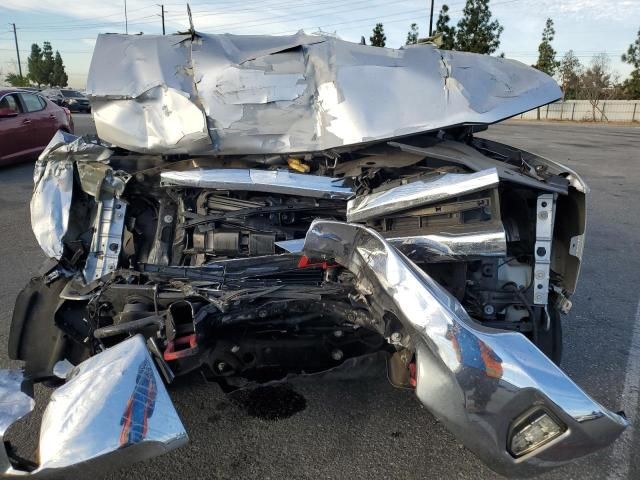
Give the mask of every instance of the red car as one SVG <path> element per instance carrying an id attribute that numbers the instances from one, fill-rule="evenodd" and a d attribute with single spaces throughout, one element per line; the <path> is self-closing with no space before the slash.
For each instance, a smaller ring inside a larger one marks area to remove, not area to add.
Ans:
<path id="1" fill-rule="evenodd" d="M 73 134 L 73 122 L 70 111 L 66 108 L 58 106 L 38 94 L 18 89 L 0 89 L 0 165 L 9 163 L 28 158 L 34 158 L 44 149 L 58 128 Z"/>

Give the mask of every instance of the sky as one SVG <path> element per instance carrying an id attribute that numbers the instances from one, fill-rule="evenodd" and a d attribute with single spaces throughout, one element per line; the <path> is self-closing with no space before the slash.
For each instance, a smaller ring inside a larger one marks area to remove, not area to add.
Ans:
<path id="1" fill-rule="evenodd" d="M 382 21 L 387 38 L 387 47 L 397 48 L 404 44 L 409 26 L 414 22 L 418 24 L 421 36 L 427 36 L 430 1 L 423 0 L 190 0 L 196 30 L 207 33 L 260 34 L 290 34 L 302 29 L 309 34 L 320 31 L 333 33 L 345 40 L 358 42 L 363 35 L 368 39 L 375 24 Z M 26 62 L 32 43 L 51 42 L 54 50 L 59 50 L 65 63 L 70 86 L 84 88 L 96 36 L 100 33 L 129 33 L 162 34 L 159 0 L 126 0 L 128 23 L 125 27 L 125 0 L 83 0 L 2 0 L 0 7 L 0 81 L 8 73 L 17 72 L 17 60 L 11 22 L 16 24 L 23 74 L 27 71 Z M 553 18 L 557 35 L 552 44 L 560 56 L 571 48 L 586 66 L 594 55 L 604 52 L 609 57 L 612 69 L 622 80 L 630 74 L 632 67 L 620 61 L 620 56 L 636 38 L 640 29 L 640 0 L 491 0 L 490 5 L 494 16 L 504 27 L 498 52 L 504 52 L 505 56 L 530 64 L 535 63 L 543 27 L 547 17 Z M 168 0 L 165 4 L 165 21 L 167 34 L 189 29 L 185 4 L 177 0 Z M 435 0 L 434 24 L 442 3 L 449 5 L 453 24 L 461 17 L 464 0 L 436 1 Z"/>

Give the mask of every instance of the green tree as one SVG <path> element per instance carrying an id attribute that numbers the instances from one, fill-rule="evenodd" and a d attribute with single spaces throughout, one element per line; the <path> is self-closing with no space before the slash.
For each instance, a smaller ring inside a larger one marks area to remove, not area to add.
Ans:
<path id="1" fill-rule="evenodd" d="M 52 79 L 55 62 L 53 50 L 50 42 L 45 41 L 43 44 L 42 53 L 42 73 L 43 83 L 49 85 L 53 85 Z"/>
<path id="2" fill-rule="evenodd" d="M 443 4 L 439 13 L 436 25 L 436 33 L 442 34 L 442 44 L 440 48 L 448 50 L 455 50 L 455 42 L 456 30 L 454 26 L 449 24 L 450 20 L 449 11 L 449 7 L 445 4 Z"/>
<path id="3" fill-rule="evenodd" d="M 621 58 L 623 62 L 625 62 L 633 66 L 634 68 L 631 73 L 630 78 L 624 81 L 623 88 L 626 97 L 633 99 L 640 99 L 640 28 L 639 30 L 635 42 L 629 46 L 627 52 L 623 54 Z"/>
<path id="4" fill-rule="evenodd" d="M 496 51 L 500 44 L 500 38 L 503 28 L 497 20 L 492 20 L 492 16 L 489 4 L 489 0 L 467 0 L 463 12 L 463 16 L 457 24 L 455 46 L 457 50 L 486 54 L 490 54 Z"/>
<path id="5" fill-rule="evenodd" d="M 412 23 L 409 31 L 407 34 L 406 45 L 417 44 L 418 42 L 418 37 L 419 33 L 417 24 L 416 23 Z"/>
<path id="6" fill-rule="evenodd" d="M 9 85 L 16 87 L 26 87 L 30 85 L 28 78 L 15 73 L 10 73 L 6 75 L 5 80 Z"/>
<path id="7" fill-rule="evenodd" d="M 63 61 L 59 52 L 60 51 L 56 51 L 54 61 L 54 65 L 51 80 L 51 84 L 57 86 L 62 87 L 66 87 L 68 84 L 68 76 L 66 73 Z"/>
<path id="8" fill-rule="evenodd" d="M 559 63 L 558 74 L 559 74 L 561 86 L 563 91 L 564 99 L 577 99 L 579 95 L 580 80 L 583 72 L 583 67 L 578 57 L 574 54 L 573 50 L 568 50 Z"/>
<path id="9" fill-rule="evenodd" d="M 29 79 L 30 79 L 39 86 L 47 82 L 43 82 L 42 69 L 42 51 L 38 44 L 33 43 L 31 47 L 31 53 L 27 60 L 28 68 L 29 73 L 28 74 Z"/>
<path id="10" fill-rule="evenodd" d="M 384 33 L 383 23 L 377 23 L 373 30 L 372 36 L 370 38 L 370 43 L 372 46 L 383 47 L 386 45 L 386 36 Z"/>
<path id="11" fill-rule="evenodd" d="M 554 75 L 560 63 L 556 59 L 556 53 L 551 44 L 554 38 L 555 32 L 552 19 L 548 18 L 545 24 L 542 35 L 542 40 L 538 48 L 539 54 L 537 63 L 533 66 L 539 70 L 544 72 L 551 76 Z"/>

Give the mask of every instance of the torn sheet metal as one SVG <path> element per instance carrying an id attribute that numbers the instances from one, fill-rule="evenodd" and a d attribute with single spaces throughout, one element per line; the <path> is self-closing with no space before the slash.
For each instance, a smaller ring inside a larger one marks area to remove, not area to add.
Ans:
<path id="1" fill-rule="evenodd" d="M 533 167 L 528 173 L 535 173 L 536 170 L 540 170 L 546 173 L 564 177 L 568 182 L 571 187 L 584 194 L 588 194 L 590 190 L 588 186 L 580 175 L 570 168 L 555 161 L 545 158 L 533 153 L 518 149 L 508 145 L 481 137 L 474 137 L 472 141 L 471 145 L 481 151 L 488 151 L 496 153 L 506 158 L 515 157 L 521 158 L 527 164 Z M 470 151 L 475 151 L 477 156 L 479 152 L 472 148 Z M 504 164 L 505 162 L 498 162 Z"/>
<path id="2" fill-rule="evenodd" d="M 520 171 L 520 165 L 514 165 L 488 157 L 472 147 L 459 142 L 449 141 L 443 141 L 428 147 L 420 147 L 398 142 L 389 142 L 389 145 L 407 153 L 438 159 L 462 165 L 474 171 L 480 171 L 491 168 L 496 169 L 500 179 L 543 190 L 565 194 L 567 193 L 567 183 L 555 184 L 543 181 L 532 166 L 522 162 L 522 167 L 527 168 L 527 174 Z"/>
<path id="3" fill-rule="evenodd" d="M 371 219 L 386 216 L 401 211 L 480 191 L 496 186 L 499 182 L 498 174 L 495 168 L 491 168 L 476 173 L 466 174 L 447 173 L 415 181 L 382 191 L 367 195 L 363 195 L 349 201 L 347 209 L 347 221 L 352 222 L 361 222 Z"/>
<path id="4" fill-rule="evenodd" d="M 31 223 L 34 235 L 39 244 L 47 256 L 59 259 L 63 252 L 63 238 L 68 228 L 73 189 L 74 162 L 103 162 L 110 158 L 112 151 L 102 146 L 85 142 L 82 138 L 67 133 L 62 131 L 58 131 L 38 159 L 35 165 L 34 174 L 34 192 L 30 203 Z"/>
<path id="5" fill-rule="evenodd" d="M 85 478 L 103 476 L 105 472 L 166 453 L 187 443 L 188 436 L 141 336 L 136 335 L 82 362 L 69 373 L 65 384 L 54 391 L 42 418 L 39 445 L 39 467 L 29 472 L 11 466 L 4 446 L 0 447 L 0 460 L 5 459 L 0 475 L 8 478 L 32 476 L 36 478 Z M 22 393 L 24 380 L 21 372 L 0 370 L 0 427 L 4 427 L 3 433 L 13 423 L 33 409 L 34 403 L 30 395 Z"/>
<path id="6" fill-rule="evenodd" d="M 344 179 L 294 173 L 284 170 L 234 169 L 212 169 L 203 168 L 185 171 L 166 171 L 161 173 L 161 185 L 166 187 L 173 186 L 194 187 L 198 188 L 239 190 L 296 195 L 315 198 L 334 199 L 341 199 L 346 200 L 352 197 L 354 193 L 352 189 Z"/>
<path id="7" fill-rule="evenodd" d="M 174 153 L 266 154 L 318 151 L 361 144 L 463 124 L 483 124 L 492 123 L 553 101 L 562 95 L 552 77 L 519 62 L 485 55 L 439 50 L 432 45 L 411 46 L 399 50 L 356 44 L 329 37 L 298 34 L 290 36 L 250 36 L 198 34 L 193 37 L 184 35 L 160 36 L 106 34 L 98 36 L 87 83 L 87 93 L 91 99 L 98 136 L 111 143 L 138 152 L 165 154 Z"/>

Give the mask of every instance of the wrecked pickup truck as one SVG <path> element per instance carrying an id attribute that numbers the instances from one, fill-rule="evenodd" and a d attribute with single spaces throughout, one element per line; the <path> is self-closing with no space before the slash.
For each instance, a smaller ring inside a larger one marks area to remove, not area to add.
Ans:
<path id="1" fill-rule="evenodd" d="M 9 357 L 24 361 L 24 370 L 4 370 L 0 376 L 1 433 L 35 407 L 30 392 L 35 381 L 57 386 L 43 415 L 38 464 L 23 460 L 6 447 L 0 452 L 4 476 L 78 477 L 152 457 L 184 445 L 188 437 L 165 388 L 176 376 L 197 370 L 229 389 L 339 368 L 370 354 L 387 355 L 389 380 L 396 386 L 411 388 L 430 412 L 491 468 L 507 476 L 533 475 L 610 445 L 627 426 L 626 418 L 599 405 L 558 368 L 562 345 L 560 316 L 569 312 L 579 273 L 585 235 L 587 186 L 575 172 L 543 157 L 473 135 L 490 124 L 556 100 L 562 94 L 552 78 L 518 62 L 489 56 L 439 50 L 428 44 L 396 50 L 353 44 L 330 37 L 209 35 L 193 33 L 167 36 L 101 35 L 97 40 L 87 87 L 98 136 L 79 138 L 59 131 L 36 163 L 31 213 L 33 232 L 50 261 L 17 298 L 9 340 Z"/>

